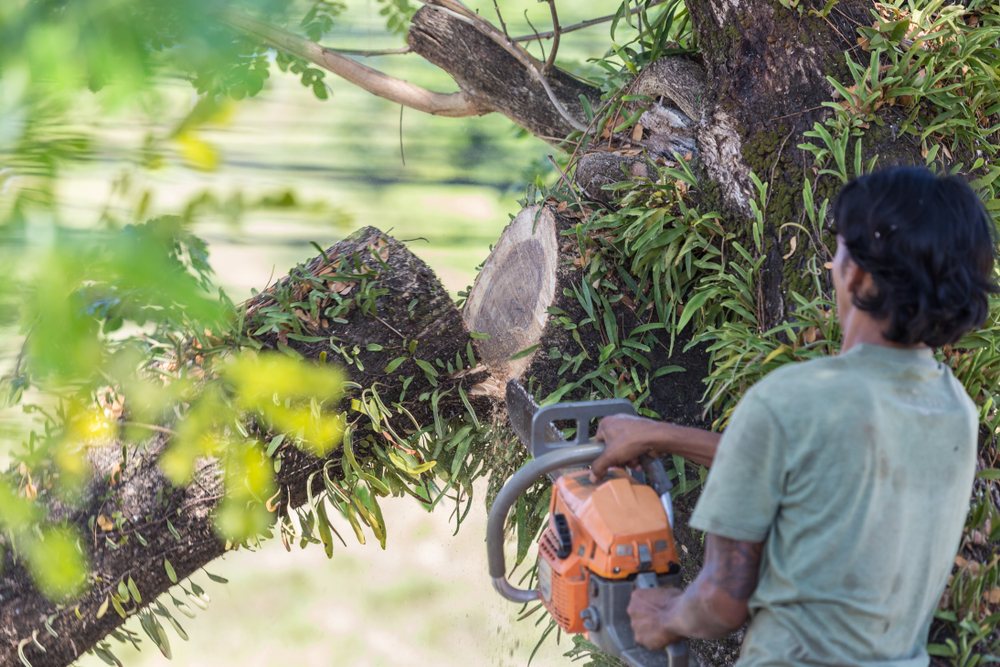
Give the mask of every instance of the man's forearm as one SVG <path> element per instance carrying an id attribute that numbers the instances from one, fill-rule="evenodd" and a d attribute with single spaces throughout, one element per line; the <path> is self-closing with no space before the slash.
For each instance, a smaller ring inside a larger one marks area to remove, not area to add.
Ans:
<path id="1" fill-rule="evenodd" d="M 726 637 L 742 625 L 742 620 L 734 625 L 713 603 L 713 591 L 704 589 L 708 588 L 696 580 L 685 591 L 675 606 L 665 612 L 662 620 L 664 627 L 672 633 L 682 637 L 692 637 L 704 639 L 716 639 Z"/>
<path id="2" fill-rule="evenodd" d="M 659 621 L 667 632 L 675 636 L 711 639 L 724 637 L 736 630 L 747 620 L 749 614 L 748 601 L 757 585 L 759 566 L 763 544 L 739 541 L 708 534 L 706 538 L 706 559 L 703 569 L 689 587 L 670 604 L 663 607 Z"/>
<path id="3" fill-rule="evenodd" d="M 657 436 L 653 443 L 654 452 L 662 456 L 676 454 L 684 458 L 707 467 L 711 467 L 722 434 L 702 429 L 661 422 L 657 431 Z"/>

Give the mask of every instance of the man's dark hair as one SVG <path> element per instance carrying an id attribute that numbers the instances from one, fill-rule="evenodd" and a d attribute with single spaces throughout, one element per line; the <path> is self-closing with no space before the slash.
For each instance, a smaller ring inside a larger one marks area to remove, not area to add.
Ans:
<path id="1" fill-rule="evenodd" d="M 1000 291 L 993 279 L 996 250 L 996 229 L 991 218 L 970 186 L 958 176 L 939 178 L 924 167 L 901 167 L 878 172 L 853 180 L 842 189 L 834 202 L 833 213 L 837 229 L 853 261 L 873 276 L 875 293 L 851 295 L 855 306 L 889 322 L 886 339 L 908 345 L 922 343 L 935 347 L 955 343 L 964 333 L 984 323 L 988 313 L 989 294 Z"/>

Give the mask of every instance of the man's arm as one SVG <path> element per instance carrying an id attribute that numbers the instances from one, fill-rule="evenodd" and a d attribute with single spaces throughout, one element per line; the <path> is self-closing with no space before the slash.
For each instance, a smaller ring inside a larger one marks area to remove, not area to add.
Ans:
<path id="1" fill-rule="evenodd" d="M 637 463 L 640 456 L 646 454 L 656 457 L 675 454 L 699 464 L 711 467 L 721 435 L 710 431 L 632 416 L 616 415 L 603 418 L 594 439 L 606 443 L 606 450 L 591 466 L 596 481 L 602 478 L 610 466 L 621 466 Z"/>
<path id="2" fill-rule="evenodd" d="M 682 593 L 676 589 L 637 589 L 633 592 L 628 610 L 637 642 L 652 649 L 660 649 L 685 637 L 712 638 L 724 637 L 741 627 L 748 617 L 748 600 L 757 586 L 759 567 L 763 543 L 733 540 L 707 533 L 705 564 L 695 581 Z"/>

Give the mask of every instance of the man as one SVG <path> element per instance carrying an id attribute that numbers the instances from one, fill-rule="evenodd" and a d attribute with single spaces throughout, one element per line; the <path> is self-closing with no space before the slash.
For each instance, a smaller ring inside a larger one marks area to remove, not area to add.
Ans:
<path id="1" fill-rule="evenodd" d="M 706 533 L 705 566 L 688 589 L 635 590 L 628 610 L 639 643 L 657 649 L 686 637 L 722 638 L 750 619 L 738 667 L 821 665 L 830 666 L 926 667 L 928 628 L 952 567 L 967 510 L 976 465 L 978 410 L 947 367 L 934 360 L 932 348 L 952 343 L 986 319 L 989 294 L 998 291 L 993 281 L 995 237 L 992 222 L 971 188 L 958 178 L 938 178 L 924 168 L 899 168 L 859 178 L 844 187 L 833 207 L 838 243 L 832 273 L 843 343 L 840 355 L 782 367 L 750 389 L 734 411 L 723 435 L 632 417 L 604 418 L 596 436 L 608 446 L 593 466 L 593 478 L 601 479 L 609 466 L 630 464 L 642 454 L 677 454 L 710 467 L 710 474 L 689 525 Z"/>

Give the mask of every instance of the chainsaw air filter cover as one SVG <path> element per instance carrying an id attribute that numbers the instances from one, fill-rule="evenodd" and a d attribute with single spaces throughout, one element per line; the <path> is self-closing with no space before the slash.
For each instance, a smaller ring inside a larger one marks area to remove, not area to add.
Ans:
<path id="1" fill-rule="evenodd" d="M 573 633 L 586 632 L 580 613 L 589 606 L 588 587 L 590 575 L 596 574 L 607 579 L 628 579 L 639 573 L 673 574 L 679 571 L 679 561 L 671 529 L 659 498 L 652 488 L 638 482 L 622 470 L 610 470 L 604 481 L 596 484 L 590 481 L 589 470 L 561 475 L 555 482 L 551 501 L 549 523 L 540 540 L 538 567 L 539 590 L 545 607 L 564 630 Z"/>

